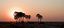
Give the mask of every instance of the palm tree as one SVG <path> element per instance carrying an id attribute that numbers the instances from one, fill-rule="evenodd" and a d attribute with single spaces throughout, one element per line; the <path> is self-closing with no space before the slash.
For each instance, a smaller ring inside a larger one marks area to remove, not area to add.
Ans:
<path id="1" fill-rule="evenodd" d="M 38 18 L 38 22 L 40 22 L 41 22 L 42 17 L 43 19 L 42 15 L 38 14 L 35 16 Z M 39 20 L 40 20 L 40 21 L 39 21 Z"/>

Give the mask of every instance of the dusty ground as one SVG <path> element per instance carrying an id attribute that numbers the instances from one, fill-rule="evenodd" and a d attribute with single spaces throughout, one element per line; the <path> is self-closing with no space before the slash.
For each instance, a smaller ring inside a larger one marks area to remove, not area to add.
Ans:
<path id="1" fill-rule="evenodd" d="M 64 28 L 64 22 L 0 22 L 0 28 Z"/>

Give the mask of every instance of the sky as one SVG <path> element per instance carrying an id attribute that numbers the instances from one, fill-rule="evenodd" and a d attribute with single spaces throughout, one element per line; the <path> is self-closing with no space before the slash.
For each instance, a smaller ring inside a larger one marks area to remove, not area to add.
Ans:
<path id="1" fill-rule="evenodd" d="M 0 0 L 0 21 L 16 21 L 13 19 L 13 15 L 14 11 L 17 11 L 15 10 L 20 11 L 26 13 L 27 15 L 31 15 L 32 16 L 30 20 L 31 21 L 38 21 L 37 17 L 36 19 L 36 14 L 38 14 L 38 13 L 42 15 L 44 18 L 43 17 L 42 21 L 50 21 L 55 22 L 53 21 L 58 22 L 56 21 L 60 22 L 58 21 L 63 22 L 64 20 L 64 0 Z"/>

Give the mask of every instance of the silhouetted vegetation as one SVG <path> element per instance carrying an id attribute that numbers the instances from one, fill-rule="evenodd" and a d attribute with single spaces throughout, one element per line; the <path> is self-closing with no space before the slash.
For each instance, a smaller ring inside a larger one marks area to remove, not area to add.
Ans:
<path id="1" fill-rule="evenodd" d="M 14 15 L 14 19 L 16 19 L 16 20 L 21 17 L 21 19 L 24 18 L 22 19 L 26 18 L 24 19 L 30 19 L 31 17 L 31 15 L 26 15 L 25 13 L 21 12 L 16 12 L 15 10 Z"/>
<path id="2" fill-rule="evenodd" d="M 14 19 L 18 19 L 20 17 L 25 17 L 25 13 L 19 12 L 14 12 L 15 16 L 14 14 Z"/>
<path id="3" fill-rule="evenodd" d="M 31 15 L 25 15 L 25 17 L 27 20 L 31 18 Z"/>
<path id="4" fill-rule="evenodd" d="M 21 17 L 21 19 L 25 17 L 25 13 L 19 12 L 14 12 L 14 19 L 16 20 Z"/>
<path id="5" fill-rule="evenodd" d="M 41 23 L 41 19 L 44 17 L 42 15 L 38 14 L 35 16 L 38 18 L 38 22 L 40 20 Z"/>
<path id="6" fill-rule="evenodd" d="M 21 17 L 21 19 L 24 18 L 22 19 L 26 18 L 24 19 L 30 19 L 31 17 L 31 15 L 26 15 L 25 13 L 21 12 L 16 12 L 15 10 L 14 15 L 14 19 L 17 19 Z M 38 14 L 35 16 L 38 18 L 38 22 L 40 20 L 41 23 L 41 19 L 44 17 L 42 15 Z"/>

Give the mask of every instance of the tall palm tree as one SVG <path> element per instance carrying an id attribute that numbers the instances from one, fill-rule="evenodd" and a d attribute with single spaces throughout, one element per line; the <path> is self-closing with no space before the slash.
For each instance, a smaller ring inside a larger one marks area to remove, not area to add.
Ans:
<path id="1" fill-rule="evenodd" d="M 35 16 L 37 17 L 39 22 L 41 22 L 42 17 L 43 19 L 42 15 L 38 14 Z"/>

